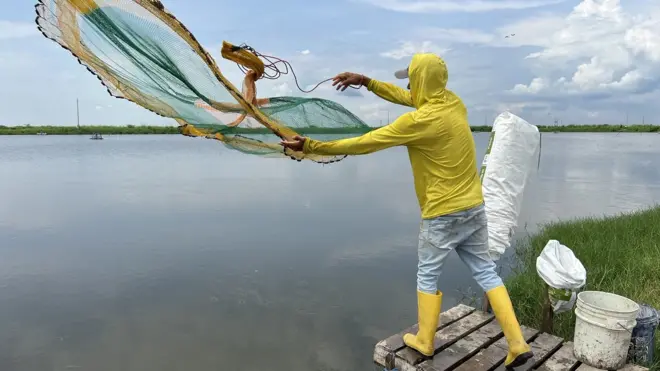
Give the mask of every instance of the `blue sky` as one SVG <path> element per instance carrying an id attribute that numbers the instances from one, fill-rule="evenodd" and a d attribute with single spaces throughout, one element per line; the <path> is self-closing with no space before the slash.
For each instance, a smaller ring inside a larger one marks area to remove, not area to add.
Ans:
<path id="1" fill-rule="evenodd" d="M 222 60 L 218 51 L 223 40 L 236 44 L 247 43 L 261 52 L 290 60 L 304 88 L 341 72 L 352 71 L 405 86 L 405 81 L 394 80 L 393 71 L 406 66 L 413 52 L 426 51 L 436 52 L 446 60 L 449 68 L 449 87 L 462 97 L 469 109 L 471 125 L 491 124 L 497 114 L 509 109 L 535 124 L 570 123 L 626 123 L 660 123 L 659 93 L 660 71 L 660 4 L 639 0 L 586 0 L 582 1 L 542 0 L 316 0 L 308 5 L 302 0 L 263 1 L 163 0 L 163 4 L 185 24 L 216 59 L 224 73 L 236 86 L 240 86 L 242 75 L 234 63 Z M 76 98 L 80 98 L 81 124 L 125 125 L 132 124 L 175 125 L 175 121 L 162 118 L 132 103 L 110 97 L 100 83 L 66 51 L 36 31 L 33 1 L 14 0 L 0 2 L 0 125 L 76 125 Z M 384 123 L 409 109 L 380 100 L 363 88 L 360 93 L 338 93 L 326 84 L 309 95 L 336 100 L 372 125 Z M 301 95 L 289 74 L 277 81 L 258 81 L 258 96 Z"/>

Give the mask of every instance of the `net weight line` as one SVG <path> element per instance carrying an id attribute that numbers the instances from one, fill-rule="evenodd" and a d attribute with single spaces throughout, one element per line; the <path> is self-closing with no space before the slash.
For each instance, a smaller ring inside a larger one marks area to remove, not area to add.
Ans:
<path id="1" fill-rule="evenodd" d="M 292 75 L 293 75 L 296 86 L 302 93 L 310 93 L 317 89 L 322 84 L 332 80 L 334 78 L 329 78 L 318 83 L 311 90 L 305 90 L 300 87 L 297 77 L 291 63 L 286 60 L 276 57 L 263 54 L 257 51 L 252 47 L 246 44 L 242 44 L 238 46 L 234 46 L 235 50 L 243 49 L 252 53 L 256 56 L 263 59 L 269 63 L 264 63 L 265 70 L 262 78 L 270 80 L 275 80 L 279 78 L 283 75 L 287 75 L 290 69 Z M 238 67 L 244 74 L 248 73 L 249 69 L 237 63 Z M 285 69 L 284 71 L 277 67 L 278 62 L 284 65 Z M 353 85 L 349 85 L 350 88 L 356 89 L 360 89 L 360 86 Z M 269 75 L 266 71 L 268 70 L 272 71 L 274 75 Z"/>

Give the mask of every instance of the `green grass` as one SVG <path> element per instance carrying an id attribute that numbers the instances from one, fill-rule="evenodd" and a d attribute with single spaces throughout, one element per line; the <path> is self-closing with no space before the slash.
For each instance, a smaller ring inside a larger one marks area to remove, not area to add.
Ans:
<path id="1" fill-rule="evenodd" d="M 541 306 L 544 283 L 536 272 L 536 259 L 549 239 L 555 239 L 572 250 L 585 267 L 587 272 L 587 283 L 584 289 L 610 292 L 615 293 L 660 309 L 660 206 L 633 213 L 604 218 L 590 218 L 552 223 L 543 228 L 540 233 L 530 237 L 516 249 L 519 260 L 519 265 L 505 282 L 509 291 L 521 324 L 537 328 L 541 326 Z M 571 311 L 555 315 L 554 328 L 555 335 L 572 340 L 575 320 L 575 314 Z M 652 370 L 660 370 L 660 334 L 656 334 L 655 364 Z"/>
<path id="2" fill-rule="evenodd" d="M 603 132 L 618 133 L 622 132 L 639 133 L 660 132 L 660 125 L 609 125 L 603 124 L 601 125 L 571 125 L 549 126 L 539 125 L 537 126 L 541 132 L 589 132 L 598 133 Z M 479 132 L 490 131 L 492 127 L 486 126 L 476 126 L 472 127 L 472 132 Z"/>
<path id="3" fill-rule="evenodd" d="M 79 128 L 75 126 L 28 126 L 0 126 L 0 135 L 35 135 L 42 132 L 52 135 L 86 135 L 94 133 L 111 134 L 179 134 L 178 126 L 137 126 L 133 125 L 121 126 L 83 126 Z M 650 125 L 566 125 L 564 126 L 538 126 L 540 131 L 545 132 L 608 132 L 615 133 L 626 132 L 637 133 L 660 132 L 660 126 Z M 339 129 L 316 127 L 311 127 L 298 130 L 300 134 L 334 134 L 365 133 L 376 127 L 370 129 L 358 128 L 343 128 Z M 231 133 L 240 134 L 271 134 L 266 128 L 255 129 L 239 127 L 230 130 Z M 472 132 L 490 132 L 493 128 L 489 126 L 471 126 Z"/>

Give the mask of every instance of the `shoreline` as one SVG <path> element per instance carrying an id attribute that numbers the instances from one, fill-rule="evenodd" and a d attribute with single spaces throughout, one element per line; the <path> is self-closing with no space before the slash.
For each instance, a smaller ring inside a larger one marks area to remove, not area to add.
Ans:
<path id="1" fill-rule="evenodd" d="M 619 214 L 615 216 L 583 218 L 554 222 L 546 225 L 537 233 L 527 238 L 516 247 L 516 265 L 505 282 L 520 324 L 540 329 L 542 321 L 541 304 L 543 300 L 545 283 L 538 275 L 536 269 L 536 259 L 549 240 L 554 239 L 571 249 L 587 270 L 587 282 L 583 290 L 605 291 L 624 296 L 638 303 L 645 303 L 660 311 L 660 245 L 660 205 L 654 206 L 633 212 Z M 568 339 L 573 339 L 575 321 L 574 306 L 571 311 L 554 315 L 554 324 L 553 335 Z M 649 369 L 660 371 L 660 341 L 656 340 L 655 353 L 655 364 Z M 660 328 L 656 334 L 656 339 L 660 339 Z"/>
<path id="2" fill-rule="evenodd" d="M 180 134 L 178 126 L 138 126 L 128 125 L 126 126 L 83 126 L 79 128 L 75 126 L 0 126 L 0 135 L 90 135 L 96 133 L 110 135 L 137 135 L 156 134 L 161 135 L 165 134 L 170 135 Z M 564 133 L 660 133 L 660 125 L 567 125 L 563 126 L 537 126 L 541 132 Z M 306 128 L 297 130 L 301 135 L 310 134 L 364 134 L 379 127 L 372 127 L 371 129 L 353 128 L 340 129 L 328 128 Z M 271 134 L 267 129 L 235 128 L 227 131 L 236 134 L 254 135 Z M 488 132 L 492 131 L 492 126 L 471 126 L 472 132 Z"/>

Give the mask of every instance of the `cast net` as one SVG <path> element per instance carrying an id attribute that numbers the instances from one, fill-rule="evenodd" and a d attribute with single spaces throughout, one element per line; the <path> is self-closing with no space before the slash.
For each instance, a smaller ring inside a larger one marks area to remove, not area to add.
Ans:
<path id="1" fill-rule="evenodd" d="M 368 125 L 337 102 L 326 99 L 290 96 L 261 98 L 257 96 L 256 84 L 275 64 L 265 64 L 261 55 L 245 45 L 237 46 L 225 41 L 221 51 L 222 57 L 239 65 L 245 74 L 240 91 L 224 76 L 212 57 L 183 25 L 156 0 L 39 0 L 35 7 L 37 14 L 36 22 L 42 34 L 68 50 L 92 73 L 97 76 L 111 96 L 131 101 L 159 115 L 176 120 L 183 135 L 216 139 L 232 149 L 262 156 L 285 156 L 299 161 L 305 159 L 321 163 L 334 162 L 346 157 L 311 155 L 285 149 L 279 145 L 280 139 L 289 139 L 297 134 L 322 139 L 337 139 L 360 135 L 372 129 Z"/>

